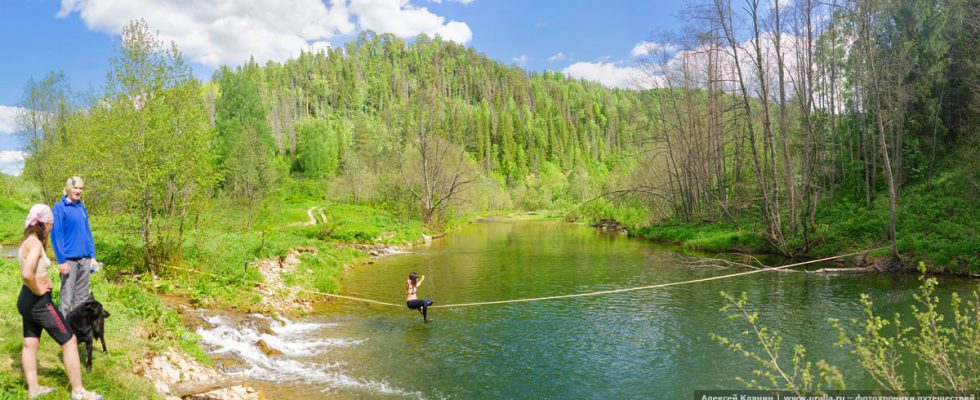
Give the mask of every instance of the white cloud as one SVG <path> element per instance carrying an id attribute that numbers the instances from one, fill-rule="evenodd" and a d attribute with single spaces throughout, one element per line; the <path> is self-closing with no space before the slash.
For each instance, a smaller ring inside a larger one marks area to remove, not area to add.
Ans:
<path id="1" fill-rule="evenodd" d="M 464 5 L 468 5 L 477 0 L 449 0 L 447 1 L 459 3 Z M 431 3 L 442 4 L 444 0 L 427 0 L 427 2 Z"/>
<path id="2" fill-rule="evenodd" d="M 511 58 L 513 62 L 519 65 L 521 65 L 525 64 L 528 60 L 529 59 L 527 55 L 521 55 L 519 56 Z"/>
<path id="3" fill-rule="evenodd" d="M 630 56 L 634 58 L 647 56 L 659 50 L 662 50 L 669 53 L 677 50 L 675 45 L 669 44 L 664 44 L 653 42 L 642 41 L 637 43 L 630 52 Z"/>
<path id="4" fill-rule="evenodd" d="M 402 37 L 413 37 L 422 32 L 431 35 L 440 34 L 444 39 L 467 43 L 473 35 L 466 23 L 454 21 L 445 22 L 445 18 L 409 4 L 407 0 L 333 0 L 329 6 L 321 0 L 210 0 L 188 1 L 152 0 L 135 1 L 125 0 L 62 0 L 62 5 L 57 17 L 66 17 L 76 12 L 88 28 L 118 35 L 124 26 L 133 20 L 143 18 L 158 34 L 158 38 L 167 42 L 173 41 L 190 60 L 212 66 L 224 64 L 238 65 L 252 56 L 260 63 L 270 60 L 281 61 L 298 55 L 301 51 L 325 49 L 335 36 L 349 34 L 358 29 L 368 29 L 380 32 L 389 32 Z"/>
<path id="5" fill-rule="evenodd" d="M 18 107 L 0 105 L 0 134 L 14 134 L 19 130 L 17 121 L 17 117 L 22 109 Z"/>
<path id="6" fill-rule="evenodd" d="M 20 174 L 23 168 L 26 153 L 18 150 L 7 150 L 3 151 L 0 151 L 0 173 L 14 176 Z"/>
<path id="7" fill-rule="evenodd" d="M 566 55 L 562 52 L 560 52 L 552 56 L 547 59 L 549 62 L 562 61 L 566 59 Z"/>
<path id="8" fill-rule="evenodd" d="M 779 7 L 781 12 L 793 6 L 793 0 L 778 0 Z M 768 6 L 770 10 L 774 10 L 775 8 L 775 2 L 770 2 Z"/>
<path id="9" fill-rule="evenodd" d="M 439 34 L 442 38 L 460 43 L 467 43 L 472 37 L 472 33 L 467 24 L 456 21 L 445 22 L 445 18 L 432 13 L 424 7 L 418 8 L 410 4 L 408 0 L 351 0 L 347 10 L 357 17 L 360 28 L 372 30 L 378 32 L 389 32 L 401 37 L 412 37 L 422 33 L 432 36 Z"/>
<path id="10" fill-rule="evenodd" d="M 735 60 L 729 47 L 724 46 L 716 51 L 704 46 L 696 46 L 691 48 L 675 49 L 672 53 L 658 54 L 649 61 L 638 64 L 647 82 L 654 84 L 658 87 L 681 87 L 704 88 L 708 86 L 710 78 L 707 67 L 712 64 L 718 68 L 719 75 L 714 79 L 720 79 L 725 90 L 737 89 L 738 77 L 736 73 Z M 756 56 L 753 44 L 750 39 L 739 44 L 738 55 L 745 86 L 750 96 L 760 97 L 762 92 L 755 61 Z M 762 63 L 769 96 L 778 95 L 778 75 L 775 40 L 775 35 L 766 32 L 760 37 L 761 43 Z M 781 34 L 780 39 L 784 64 L 787 96 L 795 92 L 794 84 L 799 73 L 797 53 L 802 38 L 789 34 Z M 709 56 L 714 59 L 709 63 Z"/>
<path id="11" fill-rule="evenodd" d="M 628 88 L 645 87 L 641 82 L 644 77 L 641 70 L 635 67 L 619 66 L 615 63 L 600 62 L 577 62 L 565 68 L 562 72 L 571 77 L 594 81 L 610 87 Z"/>

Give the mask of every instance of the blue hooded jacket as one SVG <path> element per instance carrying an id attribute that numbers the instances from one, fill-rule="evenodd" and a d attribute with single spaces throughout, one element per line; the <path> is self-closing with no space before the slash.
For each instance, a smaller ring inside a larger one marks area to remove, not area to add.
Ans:
<path id="1" fill-rule="evenodd" d="M 75 202 L 68 202 L 67 196 L 63 196 L 61 201 L 57 202 L 52 208 L 54 221 L 50 236 L 51 241 L 58 263 L 64 263 L 70 258 L 95 258 L 94 241 L 91 232 L 87 211 L 81 201 Z"/>

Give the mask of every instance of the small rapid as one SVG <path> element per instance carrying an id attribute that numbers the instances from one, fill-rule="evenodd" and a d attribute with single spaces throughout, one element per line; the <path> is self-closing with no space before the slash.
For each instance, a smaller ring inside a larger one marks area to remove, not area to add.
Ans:
<path id="1" fill-rule="evenodd" d="M 354 376 L 345 370 L 345 362 L 329 361 L 331 352 L 344 348 L 362 345 L 366 339 L 331 337 L 331 330 L 338 327 L 337 323 L 315 322 L 294 322 L 283 317 L 272 318 L 257 314 L 238 316 L 226 315 L 200 316 L 205 324 L 196 330 L 202 345 L 212 356 L 226 375 L 245 377 L 250 380 L 274 385 L 287 384 L 298 384 L 306 388 L 314 387 L 323 393 L 336 393 L 340 391 L 360 397 L 424 398 L 421 394 L 396 387 L 385 381 Z"/>

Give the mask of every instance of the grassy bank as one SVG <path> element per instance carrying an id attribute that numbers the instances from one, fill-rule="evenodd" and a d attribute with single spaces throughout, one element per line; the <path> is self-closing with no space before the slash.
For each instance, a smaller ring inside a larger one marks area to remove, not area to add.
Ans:
<path id="1" fill-rule="evenodd" d="M 676 243 L 687 249 L 711 252 L 734 251 L 756 253 L 767 252 L 771 250 L 767 242 L 754 230 L 750 228 L 744 228 L 728 224 L 661 223 L 633 229 L 629 234 L 648 239 Z"/>
<path id="2" fill-rule="evenodd" d="M 949 172 L 938 176 L 930 188 L 925 183 L 903 187 L 898 201 L 897 222 L 898 247 L 906 265 L 913 266 L 923 261 L 931 272 L 960 273 L 980 273 L 980 240 L 977 236 L 977 223 L 980 219 L 980 210 L 977 206 L 976 193 L 964 189 L 968 180 L 961 173 Z M 852 193 L 837 193 L 833 199 L 821 205 L 816 216 L 816 227 L 810 249 L 800 256 L 816 258 L 879 247 L 888 245 L 888 205 L 886 196 L 880 194 L 868 207 Z M 765 242 L 762 222 L 746 218 L 741 226 L 716 223 L 689 223 L 666 221 L 632 229 L 631 233 L 644 238 L 677 243 L 689 249 L 716 252 L 732 251 L 747 252 L 772 252 L 771 247 Z M 888 254 L 881 250 L 880 255 Z"/>

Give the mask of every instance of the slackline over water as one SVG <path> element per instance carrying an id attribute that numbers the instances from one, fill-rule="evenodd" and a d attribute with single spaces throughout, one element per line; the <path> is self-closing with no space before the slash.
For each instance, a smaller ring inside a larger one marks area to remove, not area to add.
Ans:
<path id="1" fill-rule="evenodd" d="M 428 308 L 451 308 L 529 302 L 569 298 L 596 296 L 618 293 L 684 285 L 723 279 L 769 271 L 816 263 L 865 253 L 882 248 L 877 248 L 836 256 L 773 267 L 762 268 L 748 271 L 691 280 L 665 283 L 635 287 L 584 293 L 504 300 L 461 303 L 429 306 Z M 405 304 L 397 304 L 375 300 L 329 293 L 300 288 L 296 291 L 367 303 L 402 308 Z M 222 276 L 205 272 L 173 266 L 165 266 L 169 268 L 222 278 Z M 256 285 L 265 286 L 262 282 Z"/>

